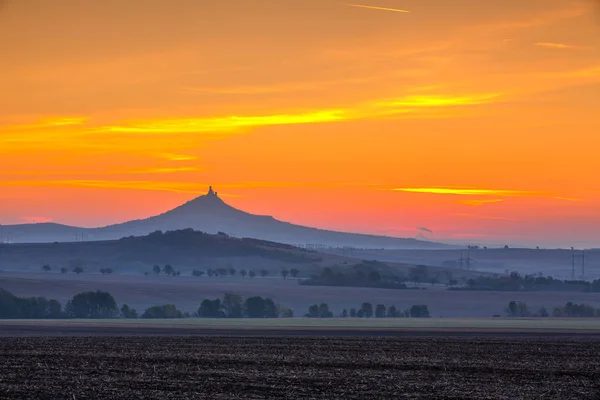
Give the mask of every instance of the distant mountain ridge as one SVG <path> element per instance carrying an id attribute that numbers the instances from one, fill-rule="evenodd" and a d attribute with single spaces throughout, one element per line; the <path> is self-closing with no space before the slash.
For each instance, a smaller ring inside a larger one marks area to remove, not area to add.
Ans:
<path id="1" fill-rule="evenodd" d="M 15 243 L 68 242 L 79 240 L 93 241 L 118 239 L 129 236 L 142 236 L 158 230 L 164 231 L 186 229 L 190 228 L 212 234 L 222 232 L 239 237 L 253 238 L 295 245 L 311 245 L 343 247 L 399 249 L 443 249 L 453 247 L 448 245 L 409 238 L 400 238 L 334 231 L 302 226 L 280 221 L 270 216 L 254 215 L 235 208 L 225 203 L 210 186 L 208 193 L 162 214 L 139 220 L 135 220 L 99 228 L 82 228 L 52 223 L 28 224 L 3 226 L 4 235 Z"/>

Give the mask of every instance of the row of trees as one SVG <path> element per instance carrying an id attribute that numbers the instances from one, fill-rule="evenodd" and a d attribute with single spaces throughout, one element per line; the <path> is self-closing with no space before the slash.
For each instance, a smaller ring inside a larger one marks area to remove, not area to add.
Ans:
<path id="1" fill-rule="evenodd" d="M 75 274 L 80 274 L 84 272 L 83 268 L 79 266 L 72 268 L 72 272 L 77 273 Z M 47 273 L 52 271 L 52 267 L 51 266 L 46 264 L 42 266 L 42 270 Z M 99 271 L 103 274 L 108 273 L 113 273 L 112 269 L 108 268 L 109 269 L 102 269 Z M 63 274 L 67 274 L 69 270 L 65 267 L 61 267 L 60 269 L 60 273 Z M 105 272 L 109 270 L 111 272 Z"/>
<path id="2" fill-rule="evenodd" d="M 300 284 L 314 286 L 335 286 L 358 287 L 368 287 L 398 289 L 407 289 L 407 287 L 403 282 L 407 279 L 393 275 L 386 275 L 381 272 L 387 265 L 376 261 L 364 261 L 359 264 L 353 266 L 352 270 L 344 272 L 335 271 L 331 268 L 323 268 L 320 274 L 314 275 L 309 279 L 300 281 Z"/>
<path id="3" fill-rule="evenodd" d="M 518 301 L 511 301 L 505 310 L 508 317 L 516 318 L 519 317 L 535 317 L 546 318 L 552 316 L 552 317 L 561 318 L 567 317 L 572 318 L 591 318 L 596 317 L 600 318 L 600 309 L 597 309 L 589 305 L 569 302 L 563 306 L 554 308 L 551 316 L 545 307 L 541 307 L 537 312 L 531 312 L 526 303 Z"/>
<path id="4" fill-rule="evenodd" d="M 400 310 L 394 305 L 388 307 L 382 304 L 377 304 L 374 308 L 371 303 L 365 302 L 358 308 L 344 309 L 340 315 L 343 318 L 393 318 L 429 318 L 430 314 L 427 305 L 415 305 L 405 310 Z M 326 303 L 311 305 L 308 311 L 304 316 L 308 318 L 332 318 L 335 316 Z"/>
<path id="5" fill-rule="evenodd" d="M 90 318 L 94 319 L 115 318 L 121 317 L 128 318 L 133 318 L 137 317 L 137 312 L 126 304 L 119 309 L 115 300 L 109 293 L 100 291 L 92 292 L 86 292 L 75 295 L 72 299 L 67 302 L 63 309 L 61 303 L 56 300 L 43 297 L 18 297 L 6 290 L 0 288 L 0 318 L 5 319 L 50 319 L 73 318 Z"/>
<path id="6" fill-rule="evenodd" d="M 523 276 L 517 272 L 513 272 L 506 276 L 481 276 L 467 280 L 467 286 L 463 288 L 453 288 L 450 290 L 473 290 L 480 291 L 484 290 L 495 291 L 561 291 L 584 292 L 600 292 L 600 280 L 596 280 L 592 282 L 581 280 L 562 280 L 549 277 L 528 274 Z"/>
<path id="7" fill-rule="evenodd" d="M 293 312 L 289 309 L 280 307 L 271 298 L 263 298 L 259 296 L 250 297 L 245 299 L 238 295 L 230 293 L 226 293 L 222 299 L 207 299 L 203 300 L 195 316 L 202 318 L 273 318 L 284 317 L 288 318 L 293 317 Z"/>

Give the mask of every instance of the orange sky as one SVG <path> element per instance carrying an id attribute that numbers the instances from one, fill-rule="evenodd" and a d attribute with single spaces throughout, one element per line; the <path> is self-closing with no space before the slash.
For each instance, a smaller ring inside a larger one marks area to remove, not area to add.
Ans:
<path id="1" fill-rule="evenodd" d="M 286 221 L 327 228 L 469 243 L 600 246 L 600 10 L 592 0 L 376 0 L 349 2 L 330 0 L 176 0 L 7 0 L 0 11 L 0 222 L 5 224 L 47 220 L 86 226 L 97 226 L 156 214 L 198 195 L 211 183 L 230 204 L 253 213 L 267 213 Z"/>

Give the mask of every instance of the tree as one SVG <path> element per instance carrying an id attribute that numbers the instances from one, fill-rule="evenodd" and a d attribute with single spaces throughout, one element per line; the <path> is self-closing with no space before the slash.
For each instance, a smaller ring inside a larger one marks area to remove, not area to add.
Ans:
<path id="1" fill-rule="evenodd" d="M 319 306 L 316 304 L 309 306 L 308 312 L 305 315 L 305 317 L 310 318 L 319 318 Z"/>
<path id="2" fill-rule="evenodd" d="M 79 274 L 83 273 L 84 271 L 82 267 L 78 266 L 73 269 L 73 271 L 74 273 Z"/>
<path id="3" fill-rule="evenodd" d="M 251 271 L 250 270 L 249 275 L 250 278 L 254 278 L 256 275 L 257 274 L 253 271 Z"/>
<path id="4" fill-rule="evenodd" d="M 235 277 L 236 272 L 237 272 L 235 268 L 229 268 L 228 273 L 229 271 L 229 275 L 233 277 L 234 275 Z"/>
<path id="5" fill-rule="evenodd" d="M 175 271 L 172 265 L 168 264 L 164 266 L 163 271 L 165 274 L 171 276 Z"/>
<path id="6" fill-rule="evenodd" d="M 269 298 L 265 298 L 264 313 L 264 317 L 267 318 L 277 318 L 279 315 L 279 307 L 275 304 L 273 300 Z"/>
<path id="7" fill-rule="evenodd" d="M 398 309 L 393 305 L 392 305 L 388 307 L 387 317 L 390 318 L 397 318 L 400 316 L 399 313 Z"/>
<path id="8" fill-rule="evenodd" d="M 319 306 L 319 314 L 320 318 L 333 318 L 333 313 L 329 310 L 329 306 L 327 304 L 323 303 L 322 302 Z"/>
<path id="9" fill-rule="evenodd" d="M 230 293 L 225 293 L 222 303 L 221 307 L 227 318 L 241 318 L 243 313 L 243 298 L 238 295 Z"/>
<path id="10" fill-rule="evenodd" d="M 201 304 L 197 312 L 198 317 L 203 318 L 220 318 L 225 317 L 225 313 L 222 310 L 221 303 L 220 299 L 213 300 L 205 299 Z"/>
<path id="11" fill-rule="evenodd" d="M 245 278 L 248 273 L 246 269 L 241 269 L 240 272 L 240 276 L 241 274 L 242 278 Z"/>
<path id="12" fill-rule="evenodd" d="M 61 305 L 57 300 L 52 299 L 48 301 L 47 310 L 47 314 L 48 318 L 54 319 L 58 319 L 63 318 L 62 306 Z"/>
<path id="13" fill-rule="evenodd" d="M 159 275 L 162 271 L 160 266 L 156 265 L 155 266 L 154 264 L 153 269 L 154 274 Z"/>
<path id="14" fill-rule="evenodd" d="M 148 319 L 168 319 L 183 318 L 184 314 L 175 307 L 177 306 L 170 304 L 159 306 L 154 306 L 149 308 L 143 313 L 141 318 Z"/>
<path id="15" fill-rule="evenodd" d="M 408 279 L 413 282 L 417 282 L 419 283 L 428 281 L 429 272 L 427 266 L 421 265 L 419 265 L 415 267 L 409 269 L 409 275 Z"/>
<path id="16" fill-rule="evenodd" d="M 208 278 L 209 277 L 213 277 L 215 273 L 215 271 L 211 268 L 210 267 L 207 271 Z"/>
<path id="17" fill-rule="evenodd" d="M 282 308 L 280 311 L 279 316 L 282 318 L 293 318 L 294 316 L 293 310 L 292 310 L 288 308 Z"/>
<path id="18" fill-rule="evenodd" d="M 218 268 L 218 270 L 217 270 L 219 275 L 224 277 L 227 276 L 228 272 L 229 272 L 227 268 Z"/>
<path id="19" fill-rule="evenodd" d="M 100 268 L 100 272 L 103 276 L 106 272 L 106 271 L 103 267 L 101 270 Z"/>
<path id="20" fill-rule="evenodd" d="M 51 267 L 48 265 L 43 265 L 42 270 L 43 268 L 44 273 L 45 271 L 46 273 L 51 271 Z"/>
<path id="21" fill-rule="evenodd" d="M 138 317 L 137 312 L 135 309 L 131 308 L 126 304 L 124 304 L 121 308 L 121 317 L 127 319 L 137 319 Z"/>
<path id="22" fill-rule="evenodd" d="M 114 271 L 110 268 L 106 268 L 105 271 L 106 274 L 111 275 L 113 272 Z"/>
<path id="23" fill-rule="evenodd" d="M 265 303 L 263 298 L 257 296 L 246 299 L 244 305 L 244 312 L 247 317 L 252 318 L 263 318 L 264 316 Z"/>
<path id="24" fill-rule="evenodd" d="M 427 305 L 413 305 L 410 309 L 409 313 L 411 318 L 429 318 L 430 316 L 429 310 Z"/>
<path id="25" fill-rule="evenodd" d="M 527 317 L 531 316 L 531 314 L 526 303 L 518 301 L 511 301 L 505 311 L 509 317 L 515 318 L 518 317 Z"/>
<path id="26" fill-rule="evenodd" d="M 204 271 L 200 270 L 194 270 L 192 273 L 192 275 L 196 277 L 200 277 L 204 275 L 205 273 Z"/>
<path id="27" fill-rule="evenodd" d="M 298 269 L 294 268 L 293 267 L 290 271 L 290 273 L 295 280 L 300 272 Z"/>
<path id="28" fill-rule="evenodd" d="M 366 302 L 362 304 L 360 309 L 363 313 L 366 318 L 371 318 L 373 315 L 373 307 L 371 303 Z"/>
<path id="29" fill-rule="evenodd" d="M 283 276 L 284 280 L 286 279 L 289 274 L 289 271 L 285 269 L 281 271 L 281 275 Z"/>
<path id="30" fill-rule="evenodd" d="M 342 313 L 341 314 L 341 318 L 346 318 L 348 317 L 348 313 L 347 309 L 343 309 Z"/>
<path id="31" fill-rule="evenodd" d="M 116 302 L 112 295 L 106 292 L 97 291 L 95 292 L 86 292 L 75 295 L 67 304 L 65 308 L 67 316 L 73 318 L 90 318 L 94 319 L 115 318 L 118 314 L 118 310 Z"/>
<path id="32" fill-rule="evenodd" d="M 375 313 L 375 317 L 380 318 L 385 318 L 387 309 L 385 305 L 381 304 L 379 304 L 376 306 Z"/>
<path id="33" fill-rule="evenodd" d="M 66 274 L 68 273 L 68 269 L 64 267 L 63 267 L 60 269 L 61 273 L 62 274 Z"/>
<path id="34" fill-rule="evenodd" d="M 268 298 L 264 299 L 257 296 L 246 299 L 244 303 L 244 313 L 247 317 L 252 318 L 277 318 L 279 314 L 276 304 L 272 300 Z"/>
<path id="35" fill-rule="evenodd" d="M 261 269 L 260 272 L 261 277 L 263 277 L 263 278 L 267 276 L 269 273 L 269 271 L 265 269 Z"/>
<path id="36" fill-rule="evenodd" d="M 333 313 L 329 310 L 329 306 L 325 303 L 321 303 L 320 305 L 315 304 L 310 306 L 308 310 L 307 314 L 305 314 L 305 317 L 310 318 L 331 318 L 333 317 Z"/>
<path id="37" fill-rule="evenodd" d="M 350 317 L 352 318 L 356 318 L 357 316 L 357 310 L 355 308 L 351 308 L 349 314 Z"/>

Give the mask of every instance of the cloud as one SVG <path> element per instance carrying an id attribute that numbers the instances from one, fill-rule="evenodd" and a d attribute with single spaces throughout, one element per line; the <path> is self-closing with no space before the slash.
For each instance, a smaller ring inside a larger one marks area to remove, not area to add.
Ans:
<path id="1" fill-rule="evenodd" d="M 191 161 L 199 159 L 196 156 L 183 154 L 178 154 L 166 153 L 164 154 L 159 154 L 157 155 L 158 157 L 166 159 L 170 161 Z"/>
<path id="2" fill-rule="evenodd" d="M 408 10 L 392 8 L 381 7 L 357 4 L 346 4 L 347 6 L 359 8 L 370 9 L 374 10 L 387 11 L 401 13 L 410 13 L 410 11 Z"/>
<path id="3" fill-rule="evenodd" d="M 236 116 L 160 119 L 162 120 L 139 120 L 125 121 L 119 124 L 97 128 L 96 132 L 135 133 L 142 134 L 189 133 L 205 133 L 234 132 L 246 128 L 253 128 L 267 126 L 327 123 L 366 119 L 384 116 L 402 115 L 406 118 L 447 118 L 453 115 L 434 115 L 423 113 L 427 109 L 487 104 L 501 101 L 502 94 L 498 93 L 453 96 L 449 95 L 435 95 L 407 96 L 363 103 L 347 108 L 316 110 L 294 113 L 289 113 L 255 116 Z"/>
<path id="4" fill-rule="evenodd" d="M 132 170 L 114 171 L 108 173 L 127 174 L 163 174 L 183 172 L 192 172 L 201 171 L 202 169 L 195 167 L 157 167 L 159 168 L 136 169 Z"/>
<path id="5" fill-rule="evenodd" d="M 484 195 L 507 196 L 537 196 L 544 195 L 544 192 L 532 191 L 510 190 L 484 189 L 468 188 L 433 187 L 429 187 L 427 188 L 395 188 L 390 190 L 397 191 L 416 193 L 442 194 L 445 195 L 466 195 L 475 196 Z"/>
<path id="6" fill-rule="evenodd" d="M 516 219 L 512 218 L 503 217 L 485 216 L 481 215 L 465 214 L 453 214 L 456 216 L 472 218 L 481 219 L 491 220 L 512 221 L 516 221 Z"/>
<path id="7" fill-rule="evenodd" d="M 56 116 L 54 117 L 49 117 L 40 119 L 34 123 L 28 124 L 24 124 L 4 126 L 0 126 L 0 132 L 7 131 L 16 131 L 31 130 L 47 128 L 51 128 L 82 125 L 86 124 L 89 119 L 88 117 L 76 117 Z"/>
<path id="8" fill-rule="evenodd" d="M 418 230 L 429 233 L 433 233 L 433 230 L 430 229 L 425 227 L 421 227 L 417 228 Z"/>
<path id="9" fill-rule="evenodd" d="M 557 49 L 573 49 L 577 48 L 576 46 L 559 43 L 545 42 L 539 42 L 535 43 L 535 46 L 548 48 Z"/>
<path id="10" fill-rule="evenodd" d="M 554 196 L 553 198 L 558 200 L 574 202 L 585 202 L 588 200 L 578 198 L 564 197 L 558 196 Z"/>
<path id="11" fill-rule="evenodd" d="M 488 204 L 499 203 L 505 201 L 502 199 L 481 199 L 479 200 L 475 199 L 472 199 L 468 200 L 462 200 L 458 202 L 461 204 L 472 206 L 480 206 Z"/>

